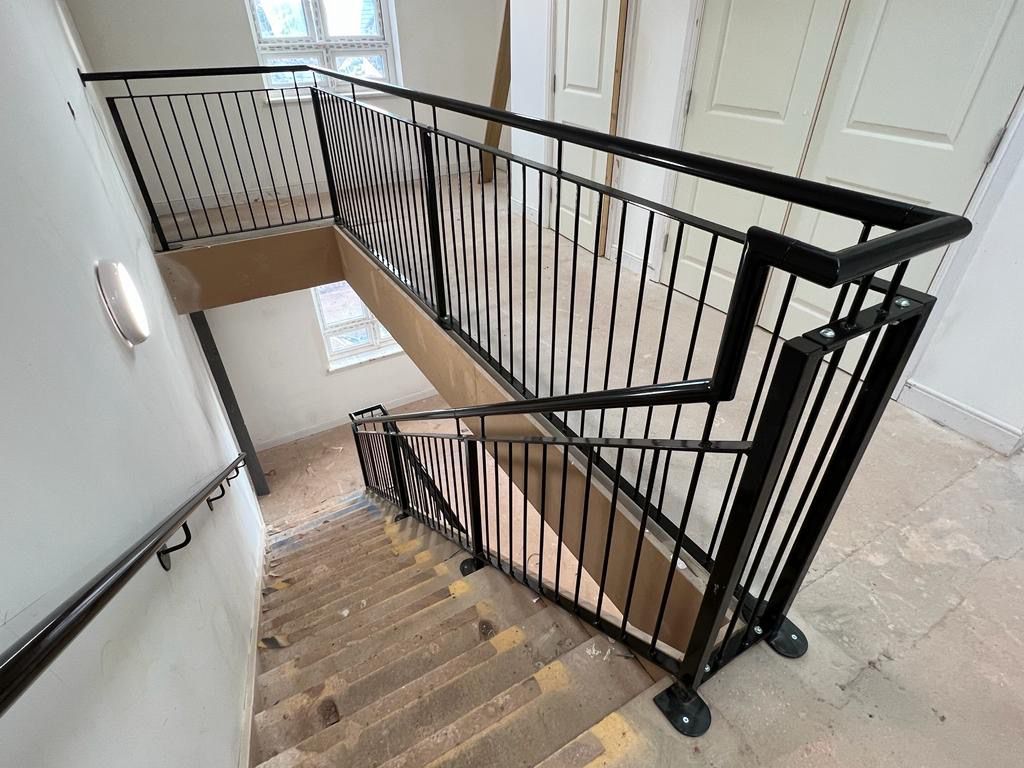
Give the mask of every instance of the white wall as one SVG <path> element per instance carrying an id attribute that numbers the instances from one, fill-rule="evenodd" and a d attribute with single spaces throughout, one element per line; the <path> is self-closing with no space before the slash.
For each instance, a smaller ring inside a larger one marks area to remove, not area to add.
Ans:
<path id="1" fill-rule="evenodd" d="M 511 0 L 510 15 L 510 39 L 511 69 L 509 103 L 509 111 L 537 118 L 548 119 L 551 112 L 553 52 L 553 0 Z M 519 130 L 511 130 L 511 152 L 539 163 L 549 163 L 549 140 L 536 134 Z M 528 182 L 527 195 L 527 218 L 537 219 L 537 184 Z M 523 205 L 522 179 L 520 175 L 513 173 L 511 193 L 515 205 Z"/>
<path id="2" fill-rule="evenodd" d="M 0 95 L 5 105 L 0 121 L 0 231 L 4 232 L 0 289 L 2 437 L 0 455 L 5 496 L 1 516 L 0 647 L 10 643 L 161 519 L 238 451 L 189 324 L 174 313 L 129 196 L 93 116 L 52 1 L 0 0 Z M 250 484 L 243 477 L 211 513 L 203 508 L 193 517 L 193 545 L 176 555 L 170 574 L 150 561 L 0 721 L 1 763 L 18 767 L 236 765 L 248 742 L 244 730 L 262 557 L 262 525 Z M 99 258 L 121 259 L 137 277 L 153 332 L 148 342 L 131 351 L 115 336 L 98 298 L 92 264 Z"/>
<path id="3" fill-rule="evenodd" d="M 435 389 L 406 355 L 401 354 L 328 373 L 325 352 L 310 290 L 302 290 L 210 310 L 207 315 L 254 444 L 260 449 L 286 442 L 348 422 L 348 413 L 381 402 L 388 406 L 399 405 L 431 395 Z"/>
<path id="4" fill-rule="evenodd" d="M 899 399 L 916 410 L 1002 452 L 1009 453 L 1024 446 L 1024 334 L 1019 315 L 1024 287 L 1024 255 L 1020 243 L 1020 220 L 1024 202 L 1024 111 L 1019 107 L 1001 150 L 968 211 L 975 228 L 971 236 L 953 249 L 945 260 L 932 327 L 920 345 L 923 349 Z"/>
<path id="5" fill-rule="evenodd" d="M 211 97 L 209 120 L 200 100 L 193 98 L 197 126 L 193 129 L 184 98 L 174 99 L 183 134 L 179 137 L 169 104 L 163 99 L 138 104 L 171 203 L 196 198 L 196 186 L 211 209 L 216 203 L 213 186 L 222 204 L 231 205 L 225 175 L 234 191 L 254 202 L 262 195 L 270 201 L 274 186 L 280 194 L 298 191 L 300 178 L 306 194 L 315 192 L 314 172 L 323 185 L 314 115 L 310 101 L 270 104 L 258 93 L 254 104 L 243 96 L 239 105 L 229 96 L 223 104 Z M 149 0 L 67 0 L 92 66 L 95 70 L 146 69 L 257 64 L 258 58 L 243 0 L 178 0 L 173 3 Z M 505 0 L 394 0 L 403 84 L 413 89 L 481 103 L 489 101 Z M 133 81 L 133 93 L 139 95 L 202 90 L 262 88 L 258 75 L 183 80 Z M 162 214 L 164 194 L 141 135 L 139 121 L 127 102 L 121 101 L 125 125 L 138 151 L 140 164 Z M 441 110 L 438 114 L 439 127 L 475 139 L 483 139 L 484 122 Z M 261 155 L 258 131 L 272 132 L 277 126 L 284 153 Z M 408 118 L 411 110 L 406 100 L 378 95 L 370 103 Z M 122 83 L 90 85 L 108 95 L 125 95 Z M 244 148 L 243 120 L 257 150 L 251 158 Z M 196 136 L 197 131 L 209 157 L 213 172 L 208 175 Z M 214 132 L 228 161 L 218 168 Z M 240 161 L 235 164 L 227 128 L 239 146 Z M 187 147 L 198 177 L 194 180 L 181 144 Z M 426 122 L 432 118 L 428 109 L 422 107 L 416 118 Z M 168 144 L 161 134 L 152 110 L 159 112 Z M 293 136 L 299 152 L 292 154 L 289 133 Z M 174 155 L 178 176 L 165 156 Z"/>

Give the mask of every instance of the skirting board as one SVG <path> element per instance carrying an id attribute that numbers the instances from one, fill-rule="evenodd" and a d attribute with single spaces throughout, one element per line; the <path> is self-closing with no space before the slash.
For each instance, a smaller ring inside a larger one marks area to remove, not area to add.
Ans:
<path id="1" fill-rule="evenodd" d="M 334 419 L 328 422 L 320 423 L 304 429 L 260 443 L 255 444 L 257 452 L 283 445 L 349 423 L 347 415 Z M 433 388 L 428 388 L 394 400 L 384 403 L 385 407 L 390 409 L 402 406 L 437 394 L 437 390 Z"/>
<path id="2" fill-rule="evenodd" d="M 1024 439 L 1024 431 L 934 390 L 910 379 L 898 397 L 900 403 L 946 426 L 1003 454 L 1013 453 L 1021 444 Z"/>

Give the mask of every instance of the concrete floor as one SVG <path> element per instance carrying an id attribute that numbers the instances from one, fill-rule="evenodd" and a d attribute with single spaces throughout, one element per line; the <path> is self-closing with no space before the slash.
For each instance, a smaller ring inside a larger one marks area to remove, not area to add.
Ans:
<path id="1" fill-rule="evenodd" d="M 795 766 L 1015 766 L 1024 747 L 1024 455 L 1003 458 L 892 402 L 791 615 L 809 637 L 811 648 L 806 657 L 792 662 L 759 645 L 737 659 L 700 689 L 715 714 L 712 729 L 698 741 L 680 740 L 674 752 L 682 764 Z M 273 490 L 262 502 L 268 525 L 275 527 L 288 517 L 301 516 L 361 486 L 349 428 L 343 427 L 260 453 Z M 407 405 L 403 411 L 440 406 L 436 400 Z M 659 739 L 675 738 L 669 732 L 658 732 Z"/>

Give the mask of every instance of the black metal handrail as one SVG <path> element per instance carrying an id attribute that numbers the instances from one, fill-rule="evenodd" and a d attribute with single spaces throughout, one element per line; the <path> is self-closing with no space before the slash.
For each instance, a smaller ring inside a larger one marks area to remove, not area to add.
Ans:
<path id="1" fill-rule="evenodd" d="M 167 540 L 184 525 L 195 508 L 210 498 L 213 492 L 234 477 L 245 462 L 245 454 L 240 454 L 157 525 L 134 543 L 112 562 L 21 637 L 0 656 L 0 716 L 4 713 L 33 682 L 131 579 L 153 555 L 157 555 Z"/>
<path id="2" fill-rule="evenodd" d="M 353 77 L 327 68 L 305 65 L 265 65 L 259 66 L 187 68 L 79 73 L 83 82 L 92 82 L 266 74 L 277 72 L 311 72 L 369 90 L 377 91 L 429 106 L 535 133 L 551 138 L 647 162 L 660 162 L 673 170 L 843 216 L 854 218 L 892 229 L 903 229 L 949 215 L 920 206 L 692 153 L 642 141 L 609 135 L 598 131 L 519 114 L 462 100 L 407 88 L 389 83 Z"/>
<path id="3" fill-rule="evenodd" d="M 297 174 L 302 204 L 324 215 L 323 183 L 335 222 L 428 316 L 494 374 L 516 400 L 392 416 L 377 408 L 351 415 L 365 484 L 459 541 L 481 562 L 517 570 L 488 530 L 488 520 L 510 532 L 517 513 L 495 508 L 518 497 L 525 515 L 528 500 L 578 559 L 572 609 L 578 610 L 582 563 L 602 574 L 596 610 L 587 617 L 603 626 L 604 572 L 636 558 L 649 534 L 669 546 L 649 563 L 638 592 L 661 603 L 643 606 L 641 627 L 629 627 L 631 584 L 612 583 L 624 618 L 619 630 L 631 644 L 681 677 L 661 703 L 683 732 L 698 733 L 710 718 L 695 692 L 704 679 L 761 639 L 785 655 L 798 655 L 806 641 L 785 616 L 935 301 L 903 285 L 911 258 L 966 236 L 971 224 L 961 216 L 728 162 L 302 65 L 114 72 L 83 75 L 83 80 L 124 81 L 128 95 L 107 98 L 130 160 L 137 149 L 147 167 L 131 164 L 164 248 L 161 221 L 146 190 L 162 191 L 178 241 L 203 238 L 222 191 L 234 205 L 239 180 L 253 226 L 263 228 L 296 221 L 287 172 Z M 576 145 L 845 218 L 855 244 L 826 248 L 754 225 L 744 231 L 573 174 L 563 167 L 564 144 Z M 438 110 L 517 128 L 555 141 L 557 163 L 548 166 L 439 128 Z M 258 111 L 253 89 L 133 96 L 129 80 L 266 74 L 292 72 L 291 86 L 263 89 L 269 99 Z M 632 541 L 613 525 L 616 514 L 588 518 L 589 491 L 565 540 L 562 529 L 566 487 L 589 488 L 594 479 L 612 494 L 608 508 L 640 520 Z M 555 430 L 547 437 L 487 433 L 487 417 L 540 414 Z M 670 597 L 683 557 L 702 585 L 698 614 L 674 613 Z M 791 335 L 800 281 L 833 290 L 834 306 L 795 317 L 804 327 Z M 455 419 L 455 434 L 400 433 L 398 422 Z M 362 88 L 408 101 L 408 118 L 367 103 Z M 661 233 L 667 288 L 647 288 Z M 266 188 L 277 196 L 275 170 L 286 177 L 285 206 L 272 218 Z M 263 127 L 282 130 L 291 159 L 264 143 Z M 182 130 L 178 117 L 191 116 L 190 100 L 215 109 Z M 624 244 L 631 233 L 636 276 L 624 273 Z M 724 263 L 735 275 L 731 287 L 710 283 Z M 676 644 L 669 655 L 657 642 L 665 621 Z M 529 584 L 530 558 L 524 529 L 520 575 Z M 119 103 L 132 105 L 134 124 L 118 123 Z M 245 231 L 237 208 L 232 219 L 218 233 Z M 311 109 L 318 136 L 309 142 L 303 121 Z M 600 237 L 617 222 L 615 254 Z M 561 475 L 546 472 L 550 456 L 561 456 Z M 472 435 L 462 434 L 460 420 L 478 418 Z M 721 324 L 706 322 L 709 307 L 722 311 Z M 548 591 L 541 565 L 533 589 Z M 222 170 L 204 168 L 210 148 Z M 349 89 L 328 88 L 323 78 L 348 83 Z M 187 196 L 194 191 L 203 210 L 189 208 Z M 593 545 L 603 545 L 603 557 L 595 564 Z M 590 217 L 581 232 L 583 197 Z M 300 89 L 298 72 L 314 74 Z"/>

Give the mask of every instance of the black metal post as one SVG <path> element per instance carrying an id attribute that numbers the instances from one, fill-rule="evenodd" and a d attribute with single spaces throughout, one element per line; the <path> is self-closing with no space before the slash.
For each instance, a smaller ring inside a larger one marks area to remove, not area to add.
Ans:
<path id="1" fill-rule="evenodd" d="M 386 444 L 390 469 L 392 474 L 401 512 L 396 516 L 395 520 L 406 518 L 411 507 L 410 499 L 397 442 L 399 438 L 397 434 L 385 430 L 381 433 Z"/>
<path id="2" fill-rule="evenodd" d="M 240 449 L 246 456 L 246 467 L 255 490 L 258 496 L 266 496 L 271 492 L 254 447 L 210 327 L 204 312 L 198 311 L 190 314 L 190 318 L 207 361 Z"/>
<path id="3" fill-rule="evenodd" d="M 840 504 L 920 335 L 935 300 L 929 298 L 917 314 L 888 327 L 880 343 L 856 400 L 853 405 L 785 562 L 781 569 L 761 624 L 767 635 L 773 635 L 782 624 L 786 616 Z"/>
<path id="4" fill-rule="evenodd" d="M 106 101 L 116 129 L 125 151 L 128 160 L 160 244 L 161 250 L 165 251 L 169 249 L 168 242 L 159 221 L 154 204 L 150 195 L 121 117 L 114 97 L 107 97 Z"/>
<path id="5" fill-rule="evenodd" d="M 466 466 L 468 497 L 468 508 L 473 556 L 464 560 L 460 565 L 460 570 L 463 575 L 467 575 L 483 567 L 485 563 L 485 557 L 482 530 L 482 509 L 480 491 L 478 451 L 477 444 L 473 439 L 464 441 L 466 453 Z"/>
<path id="6" fill-rule="evenodd" d="M 680 681 L 657 696 L 654 701 L 678 731 L 686 735 L 699 737 L 710 725 L 711 713 L 696 691 L 706 673 L 711 672 L 709 661 L 725 616 L 767 509 L 803 410 L 820 361 L 824 353 L 822 345 L 802 337 L 788 341 L 782 348 L 749 456 L 722 537 L 681 667 Z"/>
<path id="7" fill-rule="evenodd" d="M 358 431 L 355 424 L 351 425 L 354 443 L 360 467 L 361 473 L 365 488 L 370 486 L 367 473 L 366 460 L 363 451 L 362 442 Z"/>
<path id="8" fill-rule="evenodd" d="M 340 222 L 340 217 L 338 199 L 332 167 L 332 161 L 328 146 L 319 93 L 317 88 L 311 87 L 310 90 L 322 157 L 324 164 L 333 217 L 336 222 Z"/>
<path id="9" fill-rule="evenodd" d="M 440 223 L 433 151 L 430 131 L 424 127 L 419 127 L 423 179 L 427 208 L 427 213 L 436 315 L 441 324 L 447 326 L 448 322 L 448 311 L 445 287 L 445 278 L 440 231 Z"/>

